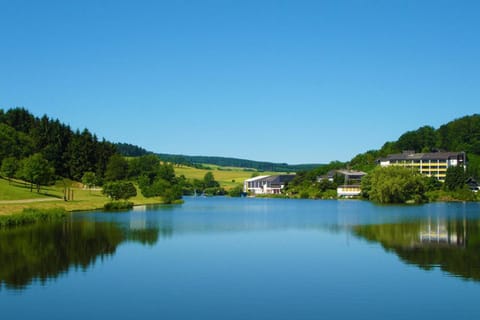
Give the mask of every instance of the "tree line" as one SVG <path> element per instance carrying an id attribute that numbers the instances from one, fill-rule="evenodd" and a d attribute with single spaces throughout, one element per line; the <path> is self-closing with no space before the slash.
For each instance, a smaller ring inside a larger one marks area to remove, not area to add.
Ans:
<path id="1" fill-rule="evenodd" d="M 370 171 L 375 167 L 377 158 L 385 157 L 390 154 L 400 153 L 405 150 L 411 150 L 417 152 L 428 152 L 443 151 L 458 152 L 465 151 L 467 155 L 468 166 L 467 171 L 468 175 L 477 179 L 480 178 L 480 115 L 475 114 L 457 119 L 441 126 L 437 129 L 430 126 L 424 126 L 416 130 L 409 131 L 403 134 L 396 141 L 386 142 L 379 150 L 371 150 L 356 156 L 345 164 L 352 168 L 364 171 Z"/>
<path id="2" fill-rule="evenodd" d="M 122 155 L 118 154 L 114 144 L 104 139 L 100 140 L 87 129 L 74 131 L 67 125 L 46 116 L 36 117 L 24 108 L 15 108 L 5 111 L 0 108 L 0 175 L 8 179 L 17 178 L 30 182 L 32 191 L 34 186 L 40 192 L 40 185 L 45 185 L 61 178 L 66 178 L 82 182 L 89 188 L 96 186 L 103 186 L 103 192 L 113 200 L 126 199 L 137 195 L 136 183 L 145 197 L 162 197 L 165 202 L 170 203 L 182 197 L 181 182 L 176 176 L 172 165 L 161 162 L 157 156 L 149 154 L 128 161 Z"/>
<path id="3" fill-rule="evenodd" d="M 290 165 L 286 163 L 276 163 L 233 158 L 226 157 L 204 156 L 191 156 L 183 155 L 163 154 L 157 154 L 163 161 L 190 166 L 197 166 L 205 164 L 216 165 L 224 167 L 232 167 L 247 168 L 253 171 L 293 172 L 312 169 L 317 167 L 321 164 L 310 164 Z"/>
<path id="4" fill-rule="evenodd" d="M 0 164 L 8 157 L 10 164 L 13 160 L 20 166 L 27 163 L 21 160 L 29 159 L 35 163 L 35 160 L 46 160 L 53 170 L 56 176 L 67 178 L 80 181 L 84 173 L 88 171 L 95 172 L 97 176 L 104 177 L 108 161 L 112 155 L 116 154 L 115 146 L 104 139 L 101 140 L 87 129 L 74 131 L 69 126 L 62 123 L 57 119 L 51 119 L 47 116 L 36 117 L 24 108 L 15 108 L 5 111 L 0 108 Z"/>

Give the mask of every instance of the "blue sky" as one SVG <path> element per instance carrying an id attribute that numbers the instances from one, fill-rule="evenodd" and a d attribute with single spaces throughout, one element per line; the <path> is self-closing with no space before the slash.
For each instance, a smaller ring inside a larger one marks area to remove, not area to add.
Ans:
<path id="1" fill-rule="evenodd" d="M 384 142 L 423 125 L 437 126 L 459 117 L 477 112 L 480 93 L 480 18 L 480 1 L 260 1 L 179 1 L 10 1 L 0 0 L 0 109 L 22 106 L 39 116 L 45 114 L 69 124 L 74 128 L 87 128 L 110 141 L 134 143 L 156 152 L 196 155 L 213 155 L 292 163 L 317 163 L 349 159 L 358 153 L 380 147 Z"/>

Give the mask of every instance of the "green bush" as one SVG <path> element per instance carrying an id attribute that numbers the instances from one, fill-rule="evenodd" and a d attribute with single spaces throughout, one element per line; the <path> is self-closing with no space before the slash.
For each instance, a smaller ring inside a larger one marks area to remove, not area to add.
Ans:
<path id="1" fill-rule="evenodd" d="M 236 186 L 228 191 L 228 195 L 231 197 L 241 197 L 243 194 L 243 186 L 239 185 Z"/>
<path id="2" fill-rule="evenodd" d="M 378 167 L 362 180 L 362 187 L 364 194 L 371 200 L 381 204 L 404 203 L 421 203 L 427 200 L 425 195 L 426 189 L 426 185 L 425 178 L 418 173 L 406 168 L 394 166 L 388 167 Z"/>
<path id="3" fill-rule="evenodd" d="M 426 193 L 428 200 L 432 202 L 437 201 L 474 201 L 478 201 L 478 195 L 468 189 L 468 186 L 458 190 L 453 191 L 439 190 L 428 192 Z"/>
<path id="4" fill-rule="evenodd" d="M 103 187 L 102 193 L 114 200 L 126 199 L 137 196 L 137 192 L 135 187 L 132 182 L 120 181 L 116 181 L 114 182 L 110 182 L 106 183 Z"/>
<path id="5" fill-rule="evenodd" d="M 204 189 L 204 194 L 208 196 L 221 196 L 226 194 L 225 190 L 223 188 L 219 187 L 210 187 L 212 188 L 208 188 Z"/>
<path id="6" fill-rule="evenodd" d="M 112 201 L 110 202 L 109 202 L 104 205 L 104 209 L 107 211 L 111 211 L 126 210 L 133 208 L 134 204 L 133 202 L 125 201 Z"/>

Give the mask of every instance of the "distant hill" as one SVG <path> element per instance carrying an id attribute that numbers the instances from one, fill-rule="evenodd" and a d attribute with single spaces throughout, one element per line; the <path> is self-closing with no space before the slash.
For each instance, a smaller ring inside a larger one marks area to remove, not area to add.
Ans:
<path id="1" fill-rule="evenodd" d="M 153 152 L 148 151 L 145 149 L 136 145 L 131 144 L 127 143 L 116 143 L 114 144 L 118 153 L 124 156 L 129 157 L 138 157 L 149 154 L 152 154 Z"/>
<path id="2" fill-rule="evenodd" d="M 225 157 L 205 156 L 191 156 L 183 155 L 161 154 L 157 154 L 162 160 L 170 162 L 188 165 L 199 165 L 208 164 L 229 167 L 233 167 L 246 168 L 261 171 L 288 172 L 294 172 L 313 169 L 323 165 L 321 164 L 308 164 L 290 165 L 286 163 L 278 163 L 266 162 L 242 159 Z"/>
<path id="3" fill-rule="evenodd" d="M 205 165 L 215 165 L 225 167 L 232 167 L 248 169 L 255 171 L 291 172 L 295 172 L 309 170 L 322 166 L 324 164 L 304 164 L 292 165 L 285 163 L 277 163 L 226 157 L 210 156 L 195 156 L 161 153 L 155 153 L 135 145 L 127 143 L 115 143 L 115 145 L 117 152 L 124 156 L 133 157 L 141 156 L 149 154 L 156 154 L 162 160 L 167 162 L 200 168 Z"/>
<path id="4" fill-rule="evenodd" d="M 195 167 L 200 167 L 204 165 L 215 165 L 225 167 L 234 167 L 248 169 L 255 171 L 291 172 L 295 172 L 309 170 L 322 166 L 324 164 L 304 164 L 292 165 L 285 163 L 276 163 L 235 158 L 211 156 L 195 156 L 161 153 L 156 153 L 163 161 Z M 138 146 L 126 143 L 116 143 L 115 145 L 116 149 L 121 155 L 133 157 L 149 154 L 156 154 Z"/>

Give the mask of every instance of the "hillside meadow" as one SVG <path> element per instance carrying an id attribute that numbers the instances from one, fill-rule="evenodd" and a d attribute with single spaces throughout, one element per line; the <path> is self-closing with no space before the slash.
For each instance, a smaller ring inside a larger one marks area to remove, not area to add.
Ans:
<path id="1" fill-rule="evenodd" d="M 205 166 L 210 169 L 202 169 L 186 166 L 175 166 L 175 172 L 177 176 L 184 175 L 188 180 L 195 179 L 202 180 L 207 172 L 212 172 L 216 181 L 220 182 L 220 186 L 228 190 L 238 185 L 243 185 L 244 180 L 251 178 L 253 174 L 260 175 L 277 175 L 282 173 L 276 172 L 257 172 L 247 171 L 241 168 L 227 167 L 222 167 L 214 165 L 206 164 Z"/>
<path id="2" fill-rule="evenodd" d="M 77 211 L 84 211 L 102 209 L 106 203 L 110 201 L 107 197 L 102 194 L 101 189 L 95 189 L 89 190 L 84 188 L 82 184 L 77 182 L 66 179 L 57 181 L 54 185 L 42 187 L 38 194 L 35 189 L 31 193 L 29 184 L 19 180 L 13 180 L 10 182 L 5 179 L 0 179 L 0 215 L 5 215 L 19 213 L 26 209 L 52 209 L 61 208 L 70 212 Z M 225 167 L 213 165 L 206 165 L 206 168 L 201 169 L 187 166 L 175 166 L 175 174 L 178 176 L 184 175 L 186 179 L 191 180 L 195 179 L 202 180 L 207 172 L 212 172 L 216 181 L 220 182 L 220 186 L 228 190 L 238 185 L 243 185 L 244 180 L 251 178 L 253 174 L 260 175 L 271 175 L 280 174 L 277 172 L 257 172 L 247 171 L 241 168 Z M 143 196 L 137 186 L 137 196 L 130 199 L 135 205 L 161 204 L 163 200 L 159 197 L 147 198 Z M 63 201 L 65 185 L 73 192 L 73 200 Z"/>

